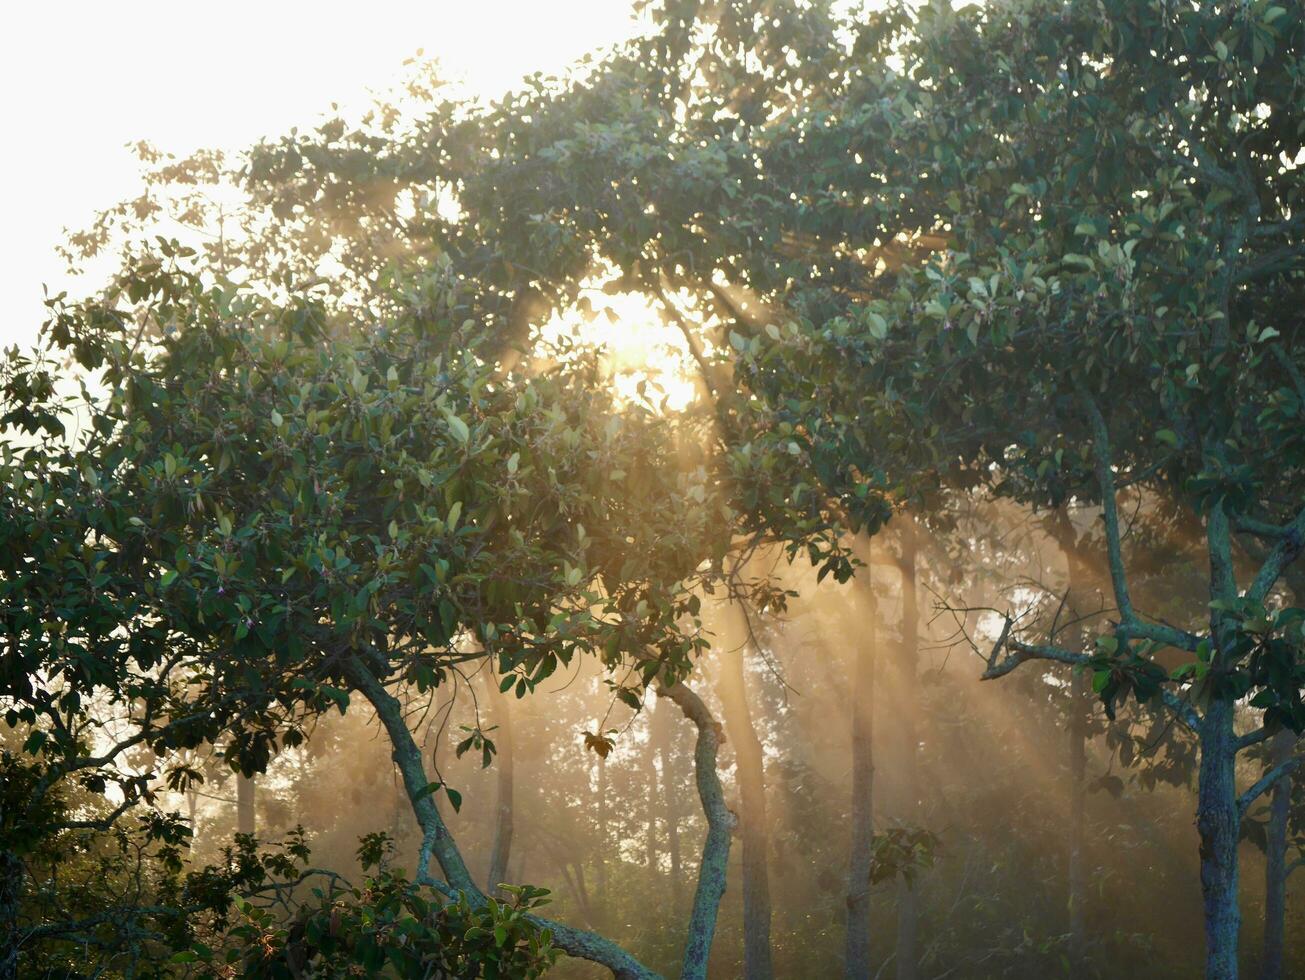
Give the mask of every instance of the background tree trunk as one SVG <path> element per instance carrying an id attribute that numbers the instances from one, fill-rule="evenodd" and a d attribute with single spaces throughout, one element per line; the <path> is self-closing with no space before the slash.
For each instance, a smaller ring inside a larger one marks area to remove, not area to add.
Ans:
<path id="1" fill-rule="evenodd" d="M 659 875 L 658 846 L 658 814 L 661 797 L 656 759 L 657 754 L 651 716 L 649 711 L 649 733 L 644 758 L 644 762 L 647 779 L 647 790 L 644 795 L 646 824 L 645 855 L 645 863 L 655 882 Z"/>
<path id="2" fill-rule="evenodd" d="M 1069 845 L 1067 875 L 1067 901 L 1069 940 L 1069 974 L 1071 979 L 1082 975 L 1086 949 L 1085 905 L 1086 891 L 1086 878 L 1083 853 L 1085 833 L 1087 721 L 1091 706 L 1088 694 L 1089 682 L 1086 672 L 1076 672 L 1071 679 L 1071 720 L 1069 730 L 1069 767 L 1070 771 L 1069 814 Z"/>
<path id="3" fill-rule="evenodd" d="M 734 748 L 740 792 L 741 811 L 743 912 L 744 920 L 744 976 L 750 980 L 769 980 L 773 975 L 770 938 L 771 920 L 768 867 L 768 844 L 763 747 L 753 722 L 748 702 L 743 657 L 750 644 L 746 627 L 746 612 L 738 606 L 738 616 L 744 625 L 742 641 L 735 650 L 721 652 L 718 690 L 724 712 L 728 737 Z"/>
<path id="4" fill-rule="evenodd" d="M 1069 841 L 1067 867 L 1067 909 L 1069 976 L 1072 980 L 1082 975 L 1086 953 L 1086 925 L 1085 921 L 1086 873 L 1084 857 L 1086 793 L 1086 760 L 1088 724 L 1092 707 L 1087 673 L 1076 672 L 1071 676 L 1068 737 L 1069 789 Z M 1064 615 L 1076 619 L 1080 614 L 1080 590 L 1088 586 L 1088 575 L 1079 556 L 1076 533 L 1066 508 L 1062 506 L 1051 521 L 1051 530 L 1063 554 L 1066 565 L 1066 594 Z"/>
<path id="5" fill-rule="evenodd" d="M 490 894 L 500 894 L 500 886 L 507 882 L 514 827 L 514 753 L 512 726 L 512 713 L 509 699 L 500 691 L 494 677 L 489 675 L 486 686 L 492 710 L 495 729 L 491 734 L 496 749 L 495 762 L 497 768 L 497 802 L 494 833 L 488 869 L 487 886 Z"/>
<path id="6" fill-rule="evenodd" d="M 0 980 L 18 980 L 19 935 L 18 930 L 20 901 L 21 903 L 25 871 L 22 860 L 14 852 L 4 851 L 0 853 Z"/>
<path id="7" fill-rule="evenodd" d="M 1267 830 L 1265 884 L 1265 917 L 1262 980 L 1281 980 L 1283 972 L 1285 908 L 1287 871 L 1286 860 L 1287 838 L 1293 775 L 1289 772 L 1278 780 L 1272 790 L 1269 822 Z M 1289 760 L 1296 744 L 1296 736 L 1290 730 L 1282 729 L 1272 739 L 1269 767 L 1276 766 Z"/>
<path id="8" fill-rule="evenodd" d="M 256 777 L 247 777 L 237 772 L 236 778 L 237 798 L 237 833 L 252 835 L 256 834 Z"/>
<path id="9" fill-rule="evenodd" d="M 869 878 L 871 867 L 873 835 L 873 781 L 874 773 L 872 736 L 875 652 L 878 613 L 870 567 L 866 574 L 866 622 L 863 629 L 864 639 L 857 645 L 852 695 L 851 749 L 852 761 L 851 837 L 846 900 L 846 930 L 844 972 L 845 980 L 867 980 L 871 976 L 870 961 Z"/>
<path id="10" fill-rule="evenodd" d="M 609 836 L 607 822 L 607 780 L 605 759 L 599 755 L 597 759 L 597 795 L 596 820 L 598 836 L 598 845 L 596 851 L 596 880 L 598 905 L 604 915 L 607 907 L 608 887 L 607 856 Z"/>
<path id="11" fill-rule="evenodd" d="M 918 550 L 917 529 L 913 519 L 903 515 L 901 532 L 899 569 L 901 576 L 902 602 L 901 646 L 896 660 L 899 701 L 906 709 L 896 713 L 898 729 L 904 748 L 899 774 L 904 818 L 908 824 L 918 825 L 922 819 L 916 775 L 919 737 L 917 732 L 919 633 L 919 615 L 917 585 L 917 560 Z M 896 953 L 896 974 L 899 980 L 915 980 L 918 973 L 918 902 L 913 883 L 902 877 L 898 883 L 898 923 Z"/>
<path id="12" fill-rule="evenodd" d="M 653 720 L 661 769 L 662 807 L 666 828 L 666 841 L 671 869 L 671 896 L 673 911 L 677 912 L 682 906 L 682 870 L 678 824 L 680 816 L 677 779 L 673 763 L 673 749 L 671 704 L 659 696 L 656 702 Z"/>

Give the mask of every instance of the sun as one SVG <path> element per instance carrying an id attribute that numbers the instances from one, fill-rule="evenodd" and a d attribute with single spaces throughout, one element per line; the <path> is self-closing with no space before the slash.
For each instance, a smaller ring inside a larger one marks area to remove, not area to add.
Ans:
<path id="1" fill-rule="evenodd" d="M 610 295 L 595 287 L 583 290 L 576 306 L 554 314 L 541 330 L 542 338 L 549 342 L 565 336 L 586 347 L 600 350 L 609 373 L 610 384 L 623 401 L 648 404 L 661 411 L 682 412 L 696 399 L 698 391 L 696 367 L 683 335 L 665 323 L 659 311 L 641 294 L 629 292 Z"/>

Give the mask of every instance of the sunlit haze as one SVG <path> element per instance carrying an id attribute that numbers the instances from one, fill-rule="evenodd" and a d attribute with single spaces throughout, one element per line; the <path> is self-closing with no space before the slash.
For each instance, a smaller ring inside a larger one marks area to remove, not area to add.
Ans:
<path id="1" fill-rule="evenodd" d="M 312 123 L 335 102 L 346 108 L 366 105 L 369 91 L 383 91 L 400 81 L 403 62 L 421 49 L 475 94 L 495 97 L 528 73 L 558 71 L 585 53 L 628 36 L 637 28 L 628 5 L 616 0 L 567 0 L 550 4 L 525 0 L 486 0 L 471 4 L 440 0 L 381 0 L 366 4 L 244 0 L 215 4 L 130 0 L 120 3 L 70 2 L 13 4 L 6 10 L 0 48 L 0 103 L 9 133 L 0 162 L 0 177 L 8 191 L 0 242 L 0 297 L 5 309 L 0 344 L 33 341 L 44 314 L 42 283 L 57 291 L 65 282 L 63 262 L 53 253 L 64 229 L 85 227 L 96 212 L 134 194 L 139 163 L 125 145 L 143 139 L 178 155 L 205 146 L 237 151 L 266 136 Z"/>
<path id="2" fill-rule="evenodd" d="M 361 3 L 56 0 L 9 4 L 0 50 L 5 122 L 0 360 L 0 977 L 617 980 L 1191 980 L 1305 978 L 1305 4 L 1266 0 L 392 0 Z"/>

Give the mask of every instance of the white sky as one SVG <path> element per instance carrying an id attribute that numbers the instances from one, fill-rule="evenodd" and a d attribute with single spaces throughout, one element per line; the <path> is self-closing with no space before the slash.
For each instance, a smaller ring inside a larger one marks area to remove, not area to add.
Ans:
<path id="1" fill-rule="evenodd" d="M 375 0 L 357 3 L 293 0 L 14 0 L 0 16 L 0 100 L 5 136 L 0 148 L 0 188 L 3 218 L 0 236 L 0 345 L 34 340 L 43 316 L 42 283 L 62 289 L 62 264 L 53 251 L 63 228 L 85 226 L 95 211 L 135 193 L 137 167 L 125 144 L 142 138 L 180 155 L 204 145 L 236 150 L 293 126 L 310 124 L 335 101 L 346 107 L 366 104 L 368 90 L 384 90 L 400 79 L 402 62 L 421 48 L 478 93 L 497 95 L 527 73 L 558 70 L 587 51 L 634 33 L 628 0 Z"/>

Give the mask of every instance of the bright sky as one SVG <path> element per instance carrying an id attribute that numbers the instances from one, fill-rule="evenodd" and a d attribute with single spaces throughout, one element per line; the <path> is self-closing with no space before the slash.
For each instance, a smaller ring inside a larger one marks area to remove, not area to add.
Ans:
<path id="1" fill-rule="evenodd" d="M 634 33 L 628 0 L 373 0 L 361 4 L 334 0 L 227 0 L 203 3 L 194 0 L 47 0 L 8 5 L 0 34 L 0 105 L 7 134 L 0 157 L 0 186 L 5 192 L 0 248 L 0 345 L 33 340 L 43 318 L 42 282 L 62 289 L 62 264 L 53 251 L 63 228 L 85 226 L 95 211 L 135 193 L 136 164 L 124 145 L 141 138 L 180 155 L 204 145 L 236 150 L 295 125 L 310 124 L 335 101 L 346 107 L 365 105 L 368 90 L 384 90 L 400 79 L 402 62 L 421 48 L 477 93 L 498 95 L 527 73 L 558 70 L 590 50 Z"/>

